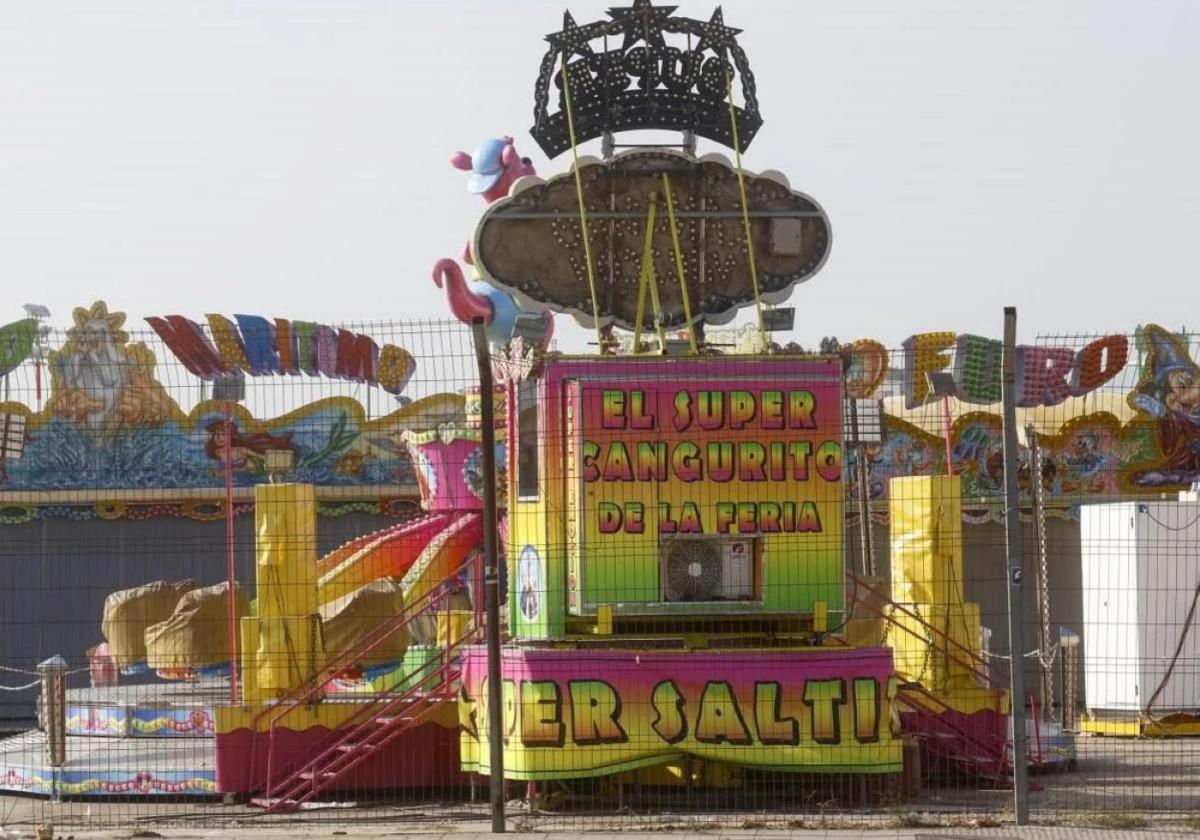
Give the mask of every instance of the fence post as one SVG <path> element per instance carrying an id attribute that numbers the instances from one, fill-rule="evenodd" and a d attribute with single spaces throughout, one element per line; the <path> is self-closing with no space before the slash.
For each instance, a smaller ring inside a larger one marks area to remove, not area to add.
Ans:
<path id="1" fill-rule="evenodd" d="M 41 688 L 45 714 L 45 730 L 48 761 L 52 768 L 52 796 L 54 801 L 58 801 L 59 794 L 60 771 L 65 763 L 66 753 L 66 700 L 65 696 L 67 664 L 62 656 L 56 655 L 39 664 L 37 668 L 42 680 Z"/>
<path id="2" fill-rule="evenodd" d="M 1003 403 L 1003 442 L 1005 497 L 1006 555 L 1008 586 L 1008 624 L 1010 644 L 1010 691 L 1013 734 L 1013 774 L 1015 817 L 1017 825 L 1027 825 L 1029 820 L 1028 777 L 1025 723 L 1025 696 L 1023 666 L 1024 647 L 1023 628 L 1021 533 L 1019 517 L 1018 451 L 1016 413 L 1016 307 L 1005 307 L 1002 365 Z M 1031 467 L 1031 481 L 1041 480 L 1038 471 Z"/>
<path id="3" fill-rule="evenodd" d="M 489 760 L 489 777 L 492 833 L 506 832 L 505 819 L 503 748 L 503 709 L 500 654 L 498 524 L 496 485 L 494 399 L 494 388 L 489 349 L 482 318 L 473 320 L 472 330 L 480 383 L 481 417 L 481 449 L 484 489 L 483 501 L 486 609 L 486 644 L 487 648 Z"/>

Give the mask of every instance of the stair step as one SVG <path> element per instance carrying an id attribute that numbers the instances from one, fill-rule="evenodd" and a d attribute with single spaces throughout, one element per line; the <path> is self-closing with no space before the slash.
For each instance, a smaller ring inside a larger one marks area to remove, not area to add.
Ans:
<path id="1" fill-rule="evenodd" d="M 388 726 L 396 722 L 410 722 L 416 719 L 411 715 L 404 715 L 392 716 L 386 715 L 374 718 L 374 722 L 381 726 Z"/>
<path id="2" fill-rule="evenodd" d="M 337 750 L 344 753 L 348 753 L 360 750 L 372 750 L 376 749 L 376 745 L 368 743 L 361 742 L 359 743 L 346 743 L 337 745 Z"/>
<path id="3" fill-rule="evenodd" d="M 305 780 L 312 780 L 315 778 L 333 778 L 337 775 L 331 771 L 303 771 L 298 774 L 298 777 Z"/>
<path id="4" fill-rule="evenodd" d="M 250 799 L 250 805 L 270 810 L 297 810 L 301 803 L 293 799 L 284 799 L 260 797 L 255 797 Z"/>

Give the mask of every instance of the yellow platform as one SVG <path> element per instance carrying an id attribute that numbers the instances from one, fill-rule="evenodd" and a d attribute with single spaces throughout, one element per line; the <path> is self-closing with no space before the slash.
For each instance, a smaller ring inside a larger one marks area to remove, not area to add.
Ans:
<path id="1" fill-rule="evenodd" d="M 1200 736 L 1200 716 L 1177 713 L 1160 717 L 1136 716 L 1095 717 L 1084 714 L 1081 719 L 1080 727 L 1083 732 L 1094 735 L 1116 737 L 1189 737 Z"/>

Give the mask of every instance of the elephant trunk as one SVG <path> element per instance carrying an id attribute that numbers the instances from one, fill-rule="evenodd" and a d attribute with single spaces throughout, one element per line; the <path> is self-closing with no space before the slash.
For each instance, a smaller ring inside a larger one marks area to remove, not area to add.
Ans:
<path id="1" fill-rule="evenodd" d="M 467 324 L 473 323 L 476 318 L 482 318 L 485 325 L 490 325 L 494 317 L 493 305 L 487 298 L 474 292 L 468 287 L 460 267 L 453 259 L 443 258 L 438 261 L 433 268 L 432 276 L 436 287 L 446 289 L 451 311 L 457 319 Z"/>

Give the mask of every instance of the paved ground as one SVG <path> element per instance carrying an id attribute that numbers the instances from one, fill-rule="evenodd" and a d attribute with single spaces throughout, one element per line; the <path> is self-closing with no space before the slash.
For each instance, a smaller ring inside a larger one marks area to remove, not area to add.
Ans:
<path id="1" fill-rule="evenodd" d="M 509 804 L 509 830 L 532 832 L 585 830 L 628 837 L 649 831 L 659 838 L 699 832 L 705 838 L 770 836 L 779 830 L 803 830 L 805 836 L 860 836 L 866 829 L 886 837 L 959 836 L 1022 838 L 1098 837 L 1097 829 L 1121 829 L 1129 837 L 1200 836 L 1200 781 L 1200 738 L 1157 741 L 1092 737 L 1079 740 L 1079 770 L 1036 777 L 1031 803 L 1039 832 L 1011 828 L 1012 791 L 976 786 L 927 788 L 915 801 L 855 804 L 851 793 L 783 785 L 784 775 L 770 793 L 750 801 L 744 792 L 723 795 L 708 791 L 689 799 L 679 794 L 637 800 L 627 787 L 621 799 L 594 786 L 592 797 L 546 802 L 551 811 L 533 814 L 524 800 Z M 293 815 L 268 815 L 243 805 L 212 802 L 118 801 L 53 803 L 39 799 L 0 796 L 0 824 L 27 834 L 39 823 L 52 822 L 62 837 L 130 837 L 132 831 L 155 832 L 165 837 L 340 836 L 379 837 L 409 834 L 468 836 L 488 829 L 486 805 L 410 795 L 403 801 L 344 804 Z"/>
<path id="2" fill-rule="evenodd" d="M 1133 840 L 1191 840 L 1197 834 L 1180 831 L 1154 831 L 1142 829 L 1105 829 L 1065 827 L 1033 827 L 1020 829 L 1011 827 L 999 829 L 897 829 L 869 830 L 720 831 L 670 832 L 669 837 L 703 840 L 769 840 L 773 838 L 798 837 L 808 840 L 827 838 L 834 840 L 862 837 L 896 840 L 1045 840 L 1106 840 L 1118 838 Z M 244 832 L 236 830 L 193 830 L 181 829 L 150 832 L 124 829 L 104 831 L 67 833 L 56 829 L 51 836 L 65 840 L 127 840 L 131 838 L 168 838 L 172 840 L 230 840 L 247 837 Z M 394 838 L 401 836 L 389 830 L 351 828 L 342 830 L 307 827 L 286 832 L 278 831 L 255 832 L 255 837 L 326 838 Z M 403 834 L 403 838 L 419 838 L 463 840 L 470 838 L 494 838 L 498 836 L 484 831 Z M 513 836 L 535 840 L 592 840 L 598 833 L 520 833 Z M 664 833 L 622 833 L 623 840 L 662 840 Z M 37 837 L 33 829 L 0 834 L 6 840 L 21 840 Z"/>

